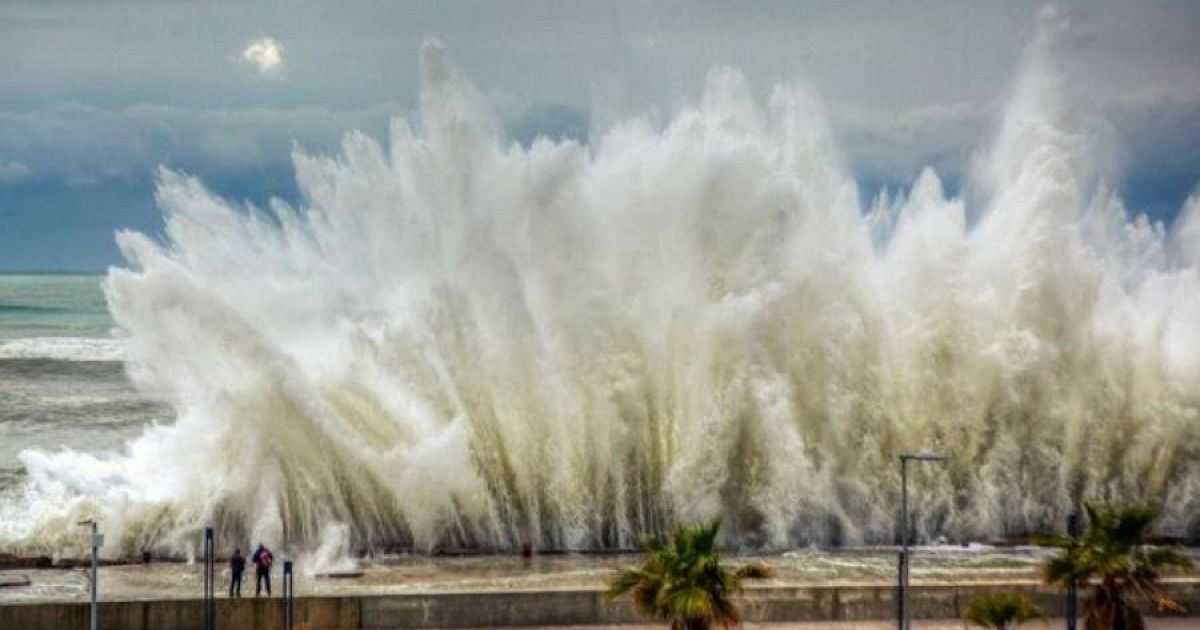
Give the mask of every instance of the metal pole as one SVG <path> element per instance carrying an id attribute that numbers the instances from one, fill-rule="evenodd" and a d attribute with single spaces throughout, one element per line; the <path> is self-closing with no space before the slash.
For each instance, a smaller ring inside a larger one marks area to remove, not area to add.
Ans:
<path id="1" fill-rule="evenodd" d="M 210 526 L 205 528 L 204 549 L 204 578 L 205 591 L 204 595 L 205 623 L 205 630 L 214 630 L 214 621 L 215 604 L 214 600 L 215 592 L 214 557 L 214 543 L 213 528 Z"/>
<path id="2" fill-rule="evenodd" d="M 202 555 L 203 599 L 204 617 L 203 626 L 204 630 L 209 630 L 209 617 L 208 600 L 210 588 L 209 582 L 208 563 L 208 558 L 210 539 L 210 530 L 206 527 L 202 544 Z"/>
<path id="3" fill-rule="evenodd" d="M 900 601 L 899 606 L 899 630 L 909 630 L 909 618 L 910 614 L 908 593 L 909 563 L 908 534 L 908 493 L 907 488 L 908 480 L 907 467 L 909 458 L 903 455 L 900 457 L 901 465 L 902 493 L 901 526 L 900 530 L 901 540 L 901 546 L 899 576 Z"/>
<path id="4" fill-rule="evenodd" d="M 90 596 L 91 600 L 91 630 L 98 630 L 98 549 L 102 542 L 102 539 L 98 532 L 98 526 L 95 520 L 91 520 L 91 542 L 92 550 L 91 567 L 92 571 L 91 590 Z"/>
<path id="5" fill-rule="evenodd" d="M 294 605 L 293 607 L 294 598 L 293 562 L 290 560 L 285 560 L 283 568 L 284 608 L 284 630 L 292 630 L 294 621 Z"/>
<path id="6" fill-rule="evenodd" d="M 1066 614 L 1066 630 L 1076 630 L 1077 606 L 1077 583 L 1072 579 L 1068 584 L 1067 589 Z M 1080 514 L 1076 511 L 1072 511 L 1068 516 L 1067 521 L 1067 534 L 1073 538 L 1079 535 Z"/>
<path id="7" fill-rule="evenodd" d="M 910 460 L 914 460 L 922 462 L 940 462 L 945 461 L 945 456 L 924 451 L 913 454 L 899 454 L 901 465 L 902 491 L 901 520 L 901 545 L 899 575 L 899 630 L 910 630 L 911 607 L 909 600 L 909 574 L 910 558 L 908 526 L 909 522 L 908 505 L 908 477 L 907 466 Z"/>
<path id="8" fill-rule="evenodd" d="M 103 546 L 104 536 L 98 532 L 98 522 L 93 518 L 76 523 L 80 526 L 90 525 L 91 567 L 90 594 L 90 630 L 98 630 L 98 556 L 98 549 Z"/>
<path id="9" fill-rule="evenodd" d="M 902 628 L 904 614 L 903 587 L 904 563 L 904 556 L 902 552 L 897 552 L 897 587 L 896 594 L 897 610 L 896 608 L 897 619 L 901 630 Z"/>

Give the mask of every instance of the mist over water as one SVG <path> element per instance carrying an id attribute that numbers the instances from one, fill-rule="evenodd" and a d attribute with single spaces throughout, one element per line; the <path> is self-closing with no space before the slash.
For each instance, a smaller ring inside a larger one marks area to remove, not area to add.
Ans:
<path id="1" fill-rule="evenodd" d="M 947 453 L 950 461 L 915 471 L 912 498 L 919 535 L 959 538 L 1011 535 L 1059 525 L 1076 500 L 1105 499 L 1163 501 L 1167 531 L 1197 531 L 1200 495 L 1200 198 L 1192 197 L 1171 229 L 1131 215 L 1108 187 L 1091 136 L 1075 117 L 1050 54 L 1054 24 L 1046 19 L 1015 84 L 994 138 L 982 142 L 965 198 L 948 196 L 935 172 L 925 170 L 905 194 L 864 201 L 841 159 L 821 105 L 802 86 L 776 85 L 764 104 L 736 70 L 714 70 L 699 102 L 660 126 L 632 119 L 595 135 L 589 145 L 539 140 L 527 148 L 507 142 L 482 99 L 430 42 L 422 50 L 419 124 L 395 120 L 387 145 L 352 132 L 338 157 L 295 154 L 302 206 L 247 209 L 216 196 L 187 175 L 164 170 L 157 196 L 166 218 L 164 243 L 129 231 L 117 237 L 130 266 L 110 271 L 105 288 L 130 377 L 143 395 L 170 406 L 178 416 L 107 456 L 27 449 L 28 487 L 4 506 L 1 533 L 11 547 L 64 549 L 79 544 L 75 517 L 98 510 L 107 526 L 107 554 L 193 549 L 204 524 L 214 523 L 229 546 L 259 540 L 328 555 L 364 547 L 601 548 L 633 546 L 641 534 L 681 521 L 724 516 L 726 543 L 744 547 L 891 542 L 899 496 L 897 453 L 926 449 Z"/>

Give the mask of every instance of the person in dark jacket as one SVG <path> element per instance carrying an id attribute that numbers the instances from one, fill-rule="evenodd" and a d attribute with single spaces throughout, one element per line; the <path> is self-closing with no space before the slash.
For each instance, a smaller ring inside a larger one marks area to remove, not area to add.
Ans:
<path id="1" fill-rule="evenodd" d="M 256 598 L 260 595 L 264 581 L 266 588 L 267 596 L 271 597 L 270 574 L 270 570 L 273 563 L 273 554 L 260 542 L 251 559 L 256 566 Z"/>
<path id="2" fill-rule="evenodd" d="M 240 597 L 240 593 L 242 582 L 242 578 L 246 565 L 246 561 L 240 549 L 236 549 L 230 559 L 230 567 L 231 575 L 229 593 L 230 597 Z"/>

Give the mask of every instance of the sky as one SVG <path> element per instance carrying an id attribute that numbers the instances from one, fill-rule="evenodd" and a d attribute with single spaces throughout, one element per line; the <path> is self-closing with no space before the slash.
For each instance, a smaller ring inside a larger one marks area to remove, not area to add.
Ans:
<path id="1" fill-rule="evenodd" d="M 344 133 L 355 128 L 384 141 L 389 118 L 416 110 L 419 48 L 428 35 L 442 40 L 451 58 L 486 96 L 513 141 L 526 142 L 538 135 L 587 139 L 617 121 L 639 115 L 659 122 L 698 98 L 707 72 L 718 65 L 739 68 L 763 95 L 778 81 L 801 81 L 812 87 L 826 106 L 841 148 L 864 196 L 909 185 L 926 164 L 935 167 L 953 190 L 995 126 L 1042 2 L 639 1 L 583 2 L 539 1 L 338 2 L 276 1 L 265 2 L 0 0 L 0 271 L 98 271 L 121 262 L 112 235 L 120 227 L 158 234 L 163 224 L 153 198 L 155 174 L 160 164 L 197 175 L 221 195 L 262 205 L 272 196 L 296 199 L 291 151 L 335 152 Z M 1169 223 L 1200 180 L 1200 2 L 1088 2 L 1057 3 L 1070 28 L 1057 52 L 1068 73 L 1072 106 L 1098 121 L 1117 164 L 1113 181 L 1132 211 Z"/>

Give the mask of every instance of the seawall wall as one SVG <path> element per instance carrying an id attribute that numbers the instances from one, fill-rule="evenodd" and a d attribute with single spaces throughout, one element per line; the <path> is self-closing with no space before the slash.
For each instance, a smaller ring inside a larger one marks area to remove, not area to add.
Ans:
<path id="1" fill-rule="evenodd" d="M 298 597 L 294 604 L 295 630 L 332 630 L 617 624 L 640 621 L 625 599 L 610 601 L 601 590 L 568 590 L 558 591 L 444 593 L 323 597 Z M 748 589 L 738 600 L 745 621 L 858 620 L 895 618 L 896 610 L 896 588 L 877 585 L 813 587 L 762 587 Z M 203 600 L 197 599 L 101 601 L 101 630 L 203 630 Z M 1064 598 L 1060 591 L 1037 584 L 1027 582 L 968 585 L 914 585 L 911 596 L 914 618 L 958 618 L 971 598 L 987 591 L 1018 591 L 1028 593 L 1051 616 L 1062 615 Z M 88 603 L 30 603 L 0 605 L 0 628 L 7 630 L 87 630 L 90 623 Z M 216 603 L 216 627 L 220 630 L 279 630 L 283 628 L 283 600 L 279 599 L 218 599 Z M 1200 612 L 1200 580 L 1182 580 L 1169 583 L 1169 590 L 1186 603 L 1193 613 Z"/>

